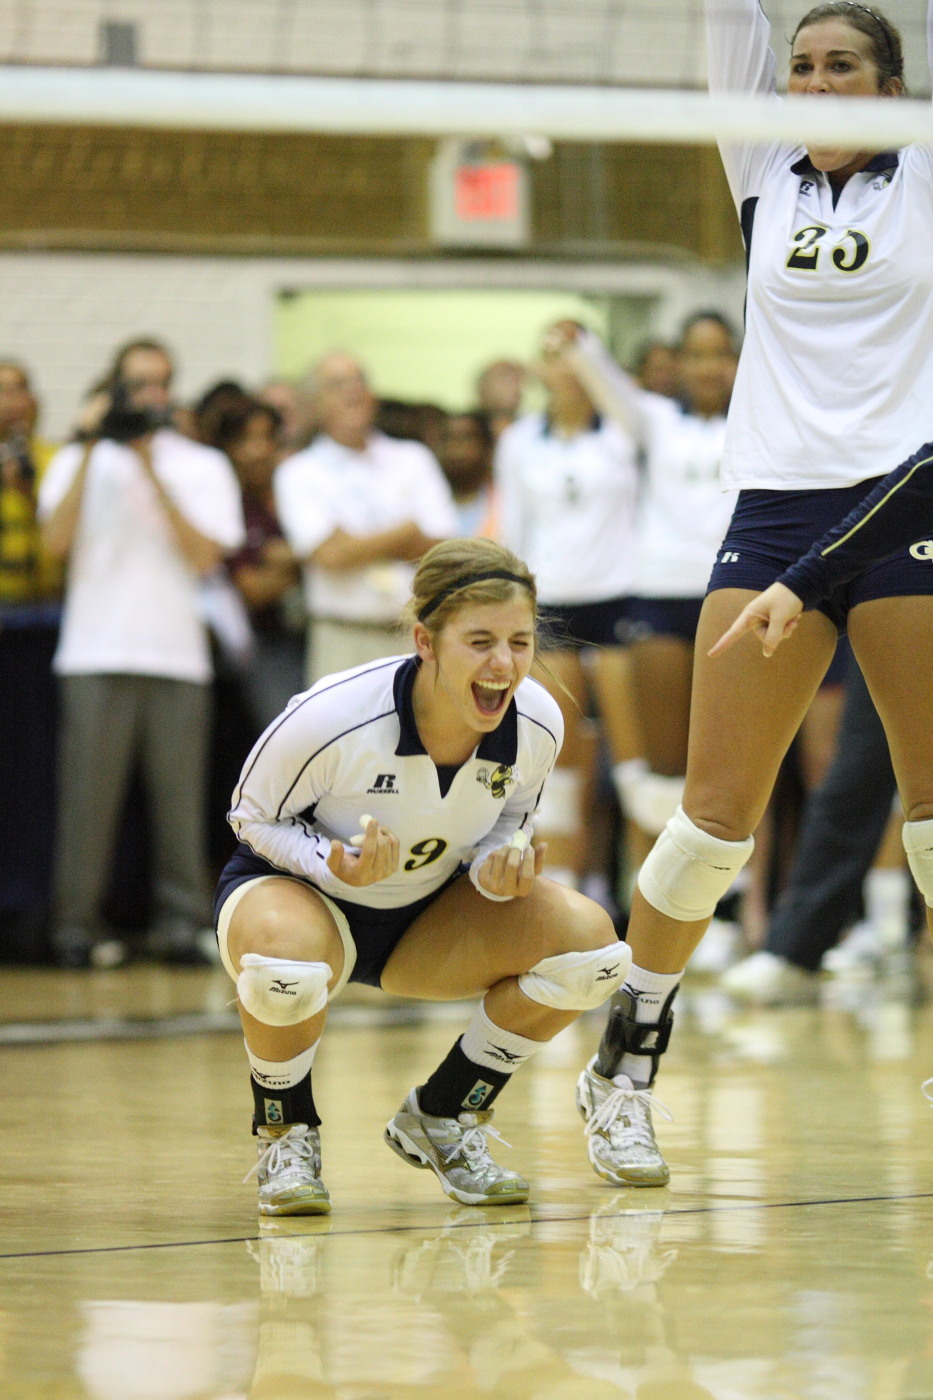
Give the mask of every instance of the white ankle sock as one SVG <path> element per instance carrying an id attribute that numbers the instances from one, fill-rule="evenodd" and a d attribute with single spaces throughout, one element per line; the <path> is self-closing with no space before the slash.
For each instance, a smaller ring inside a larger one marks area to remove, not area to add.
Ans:
<path id="1" fill-rule="evenodd" d="M 304 1080 L 310 1072 L 319 1041 L 294 1058 L 280 1062 L 268 1061 L 255 1054 L 244 1040 L 247 1056 L 254 1079 L 263 1087 L 275 1090 L 282 1090 L 296 1086 Z"/>
<path id="2" fill-rule="evenodd" d="M 657 973 L 632 965 L 623 988 L 636 998 L 635 1019 L 638 1024 L 656 1023 L 668 998 L 680 983 L 683 973 L 665 974 Z M 628 1076 L 637 1087 L 643 1087 L 647 1085 L 651 1061 L 646 1055 L 624 1054 L 618 1072 Z"/>
<path id="3" fill-rule="evenodd" d="M 464 1055 L 475 1064 L 504 1073 L 511 1073 L 543 1047 L 546 1042 L 535 1041 L 516 1033 L 503 1030 L 491 1021 L 481 1003 L 477 1008 L 470 1023 L 461 1038 L 460 1044 Z"/>

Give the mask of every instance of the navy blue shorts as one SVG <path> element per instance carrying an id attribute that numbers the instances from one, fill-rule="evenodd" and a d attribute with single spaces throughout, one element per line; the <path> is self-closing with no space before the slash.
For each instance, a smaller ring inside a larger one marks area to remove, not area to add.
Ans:
<path id="1" fill-rule="evenodd" d="M 538 608 L 540 625 L 538 643 L 540 650 L 579 650 L 589 647 L 615 647 L 627 645 L 629 639 L 628 631 L 631 600 L 626 597 L 579 604 L 540 604 Z"/>
<path id="2" fill-rule="evenodd" d="M 328 891 L 327 896 L 346 917 L 357 952 L 357 960 L 348 980 L 380 988 L 382 973 L 389 958 L 403 935 L 418 916 L 463 874 L 463 870 L 457 872 L 441 887 L 412 904 L 389 909 L 366 906 L 337 898 Z M 291 879 L 301 879 L 290 872 L 279 869 L 240 843 L 220 875 L 214 898 L 214 922 L 216 927 L 222 907 L 234 890 L 245 882 L 263 876 L 280 876 Z M 305 881 L 312 889 L 317 888 L 309 881 Z"/>
<path id="3" fill-rule="evenodd" d="M 707 591 L 734 587 L 761 591 L 768 587 L 830 528 L 840 522 L 873 489 L 880 477 L 847 487 L 821 490 L 741 490 L 731 521 L 712 572 Z M 933 594 L 933 567 L 929 560 L 917 560 L 906 546 L 859 574 L 817 607 L 843 632 L 850 609 L 863 602 L 889 597 Z"/>
<path id="4" fill-rule="evenodd" d="M 630 600 L 629 637 L 633 643 L 656 637 L 674 637 L 691 644 L 694 642 L 704 599 L 700 597 L 693 598 L 641 597 L 636 596 Z"/>

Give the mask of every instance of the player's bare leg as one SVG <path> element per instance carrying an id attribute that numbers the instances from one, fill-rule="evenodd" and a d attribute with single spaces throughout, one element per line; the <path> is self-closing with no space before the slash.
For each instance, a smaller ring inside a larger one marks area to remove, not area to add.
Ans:
<path id="1" fill-rule="evenodd" d="M 672 1006 L 686 962 L 705 932 L 717 901 L 752 852 L 752 835 L 765 808 L 780 765 L 834 652 L 837 631 L 823 614 L 807 613 L 780 667 L 781 651 L 766 661 L 754 639 L 712 662 L 705 653 L 753 595 L 749 590 L 721 590 L 707 597 L 697 638 L 688 765 L 683 806 L 661 835 L 639 876 L 628 933 L 633 962 L 624 986 L 613 998 L 608 1021 L 597 1055 L 578 1083 L 578 1104 L 590 1127 L 590 1156 L 597 1173 L 619 1185 L 661 1185 L 670 1177 L 653 1137 L 650 1091 L 673 1024 Z"/>
<path id="2" fill-rule="evenodd" d="M 933 937 L 933 727 L 930 723 L 927 699 L 933 679 L 933 598 L 924 596 L 872 600 L 859 605 L 850 613 L 848 630 L 856 656 L 885 729 L 905 817 L 902 837 L 914 878 L 926 904 L 927 925 Z"/>
<path id="3" fill-rule="evenodd" d="M 521 1174 L 501 1168 L 489 1155 L 488 1136 L 499 1136 L 491 1126 L 492 1104 L 517 1069 L 585 1009 L 602 1004 L 623 979 L 630 960 L 627 946 L 618 942 L 609 916 L 597 905 L 564 886 L 538 876 L 528 894 L 505 903 L 487 900 L 464 878 L 451 887 L 406 932 L 386 966 L 381 984 L 393 994 L 440 1000 L 484 996 L 465 1032 L 425 1084 L 413 1089 L 387 1127 L 386 1140 L 406 1161 L 434 1170 L 446 1194 L 466 1204 L 506 1204 L 527 1199 L 530 1187 Z"/>
<path id="4" fill-rule="evenodd" d="M 250 1067 L 254 1106 L 253 1128 L 259 1140 L 258 1179 L 260 1213 L 266 1215 L 321 1214 L 330 1211 L 330 1199 L 321 1178 L 320 1122 L 311 1087 L 311 1067 L 326 1018 L 327 996 L 339 980 L 344 964 L 344 947 L 333 918 L 322 899 L 309 887 L 287 879 L 269 878 L 249 888 L 235 906 L 226 935 L 227 958 L 238 979 L 239 1010 Z"/>

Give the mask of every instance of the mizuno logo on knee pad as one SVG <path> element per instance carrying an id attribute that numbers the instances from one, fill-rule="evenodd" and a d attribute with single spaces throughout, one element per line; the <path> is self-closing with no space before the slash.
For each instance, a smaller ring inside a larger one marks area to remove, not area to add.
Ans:
<path id="1" fill-rule="evenodd" d="M 623 942 L 607 947 L 586 951 L 566 953 L 543 959 L 519 978 L 519 988 L 530 999 L 551 1008 L 565 1010 L 586 1010 L 602 1005 L 623 983 L 631 963 L 631 950 Z"/>
<path id="2" fill-rule="evenodd" d="M 333 975 L 331 967 L 325 962 L 302 962 L 271 958 L 256 954 L 245 954 L 241 959 L 241 971 L 237 980 L 238 997 L 243 1008 L 257 1020 L 269 1025 L 291 1025 L 310 1019 L 325 1008 L 328 998 L 328 983 Z"/>

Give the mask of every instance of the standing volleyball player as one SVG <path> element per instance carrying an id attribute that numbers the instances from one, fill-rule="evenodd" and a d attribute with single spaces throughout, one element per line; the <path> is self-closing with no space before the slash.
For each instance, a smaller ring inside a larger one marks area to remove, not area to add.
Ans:
<path id="1" fill-rule="evenodd" d="M 494 1163 L 488 1148 L 493 1102 L 514 1071 L 584 1010 L 601 1005 L 621 985 L 631 958 L 602 908 L 577 893 L 541 876 L 544 848 L 530 849 L 531 821 L 561 745 L 562 721 L 556 702 L 528 675 L 535 651 L 536 589 L 530 570 L 504 547 L 486 540 L 456 540 L 433 547 L 418 567 L 410 610 L 415 656 L 391 658 L 323 679 L 292 703 L 255 744 L 236 789 L 230 820 L 241 844 L 222 874 L 216 901 L 218 938 L 225 967 L 237 983 L 259 1138 L 259 1210 L 268 1216 L 328 1212 L 331 1202 L 321 1179 L 319 1126 L 310 1073 L 329 1000 L 351 979 L 398 995 L 435 1000 L 482 997 L 463 1036 L 424 1084 L 413 1090 L 386 1128 L 386 1142 L 408 1162 L 434 1171 L 447 1195 L 464 1204 L 505 1204 L 527 1199 L 528 1182 Z"/>
<path id="2" fill-rule="evenodd" d="M 633 596 L 629 604 L 633 692 L 644 757 L 616 765 L 614 776 L 622 807 L 644 832 L 657 837 L 681 801 L 686 761 L 694 641 L 710 571 L 736 499 L 721 489 L 720 476 L 728 407 L 739 355 L 735 335 L 725 318 L 714 312 L 699 312 L 686 319 L 677 344 L 679 399 L 645 391 L 619 367 L 595 336 L 568 322 L 559 327 L 564 356 L 602 409 L 620 422 L 643 449 L 644 471 L 638 506 Z"/>
<path id="3" fill-rule="evenodd" d="M 548 648 L 548 679 L 563 714 L 567 742 L 539 813 L 539 831 L 549 839 L 552 877 L 573 885 L 583 872 L 584 807 L 589 747 L 583 723 L 589 688 L 584 652 L 593 655 L 592 681 L 599 714 L 614 763 L 633 758 L 636 746 L 628 696 L 627 637 L 635 552 L 635 512 L 638 483 L 635 440 L 617 421 L 601 417 L 577 370 L 562 355 L 561 322 L 549 330 L 534 370 L 548 392 L 545 412 L 525 415 L 503 432 L 496 451 L 495 472 L 501 535 L 506 544 L 528 561 L 537 578 L 544 628 L 540 643 Z"/>
<path id="4" fill-rule="evenodd" d="M 923 702 L 933 680 L 933 570 L 906 548 L 861 573 L 799 619 L 794 644 L 768 659 L 750 641 L 711 661 L 705 654 L 750 602 L 862 498 L 875 480 L 933 435 L 933 153 L 917 147 L 885 152 L 751 145 L 725 146 L 722 155 L 740 215 L 749 258 L 746 335 L 730 411 L 722 483 L 741 492 L 713 574 L 698 633 L 688 769 L 683 802 L 641 869 L 629 932 L 634 967 L 613 1005 L 598 1055 L 579 1081 L 578 1101 L 591 1126 L 590 1155 L 597 1173 L 619 1184 L 667 1181 L 669 1174 L 653 1137 L 648 1090 L 670 1036 L 673 1000 L 687 959 L 705 931 L 718 899 L 746 861 L 777 770 L 833 654 L 839 629 L 845 626 L 888 735 L 906 819 L 903 837 L 921 893 L 933 900 L 933 729 Z M 903 91 L 903 59 L 899 32 L 878 10 L 854 3 L 832 3 L 810 10 L 794 33 L 789 85 L 792 93 L 896 99 Z M 710 75 L 714 89 L 771 93 L 775 69 L 767 20 L 755 0 L 708 0 Z M 632 1101 L 615 1123 L 593 1112 L 612 1088 Z"/>

